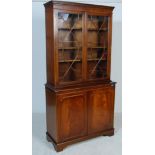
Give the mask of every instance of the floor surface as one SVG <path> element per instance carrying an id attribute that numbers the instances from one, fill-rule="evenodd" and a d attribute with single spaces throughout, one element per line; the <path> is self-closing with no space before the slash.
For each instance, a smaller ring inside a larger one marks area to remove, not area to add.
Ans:
<path id="1" fill-rule="evenodd" d="M 33 113 L 32 124 L 33 129 L 32 130 L 32 155 L 78 155 L 121 155 L 122 153 L 122 124 L 121 113 L 116 113 L 115 116 L 115 135 L 111 137 L 104 137 L 102 136 L 85 141 L 71 145 L 67 147 L 61 152 L 57 153 L 54 149 L 53 145 L 51 143 L 47 142 L 45 134 L 46 132 L 46 125 L 45 114 Z"/>

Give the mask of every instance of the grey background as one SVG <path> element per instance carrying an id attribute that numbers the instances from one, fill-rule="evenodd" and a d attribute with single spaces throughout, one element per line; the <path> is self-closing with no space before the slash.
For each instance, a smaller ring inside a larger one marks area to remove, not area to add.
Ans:
<path id="1" fill-rule="evenodd" d="M 43 5 L 45 1 L 41 0 L 34 0 L 32 3 L 32 109 L 33 113 L 45 113 L 45 96 L 44 85 L 46 82 L 46 60 L 45 33 L 45 18 L 44 7 Z M 111 66 L 111 80 L 116 81 L 117 83 L 116 87 L 115 106 L 115 112 L 117 113 L 121 112 L 122 108 L 122 95 L 121 97 L 122 91 L 122 41 L 122 6 L 120 2 L 120 0 L 106 0 L 103 4 L 103 0 L 82 0 L 84 1 L 79 1 L 77 2 L 82 2 L 98 4 L 113 6 L 115 6 L 115 8 L 113 14 L 113 30 L 112 37 L 113 35 L 112 42 L 112 56 L 111 61 L 112 59 Z M 73 0 L 76 1 L 78 0 Z"/>

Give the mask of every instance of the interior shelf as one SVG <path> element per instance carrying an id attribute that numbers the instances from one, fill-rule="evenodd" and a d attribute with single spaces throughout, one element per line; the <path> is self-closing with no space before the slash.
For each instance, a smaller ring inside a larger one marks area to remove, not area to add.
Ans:
<path id="1" fill-rule="evenodd" d="M 83 60 L 80 59 L 76 59 L 78 60 L 60 60 L 59 63 L 68 62 L 74 62 L 72 61 L 77 62 L 81 62 Z"/>
<path id="2" fill-rule="evenodd" d="M 98 48 L 102 49 L 106 49 L 108 47 L 96 46 L 89 47 L 91 46 L 87 47 L 89 48 L 96 49 L 100 49 Z"/>
<path id="3" fill-rule="evenodd" d="M 80 59 L 76 59 L 78 60 L 60 60 L 59 63 L 70 62 L 74 62 L 72 61 L 77 62 L 81 62 L 83 60 Z M 104 58 L 102 58 L 104 59 L 96 58 L 94 59 L 87 59 L 87 61 L 100 61 L 98 60 L 103 61 L 108 60 Z"/>
<path id="4" fill-rule="evenodd" d="M 95 28 L 89 28 L 86 30 L 91 31 L 108 31 L 108 28 L 97 29 Z M 82 28 L 58 28 L 58 30 L 70 30 L 68 31 L 73 30 L 82 30 Z"/>
<path id="5" fill-rule="evenodd" d="M 86 29 L 89 31 L 108 31 L 108 28 L 97 29 L 93 28 Z"/>
<path id="6" fill-rule="evenodd" d="M 87 61 L 100 61 L 98 60 L 103 61 L 107 60 L 108 59 L 102 58 L 103 59 L 97 58 L 93 59 L 87 59 Z"/>
<path id="7" fill-rule="evenodd" d="M 75 50 L 83 48 L 81 47 L 60 47 L 57 49 L 62 50 Z"/>
<path id="8" fill-rule="evenodd" d="M 73 30 L 82 30 L 82 28 L 58 28 L 58 30 L 70 30 L 68 31 Z"/>
<path id="9" fill-rule="evenodd" d="M 81 49 L 83 47 L 60 47 L 57 49 L 62 50 L 72 50 Z M 87 48 L 91 49 L 89 48 L 96 49 L 107 49 L 107 47 L 98 46 L 94 46 L 90 47 L 90 46 Z"/>

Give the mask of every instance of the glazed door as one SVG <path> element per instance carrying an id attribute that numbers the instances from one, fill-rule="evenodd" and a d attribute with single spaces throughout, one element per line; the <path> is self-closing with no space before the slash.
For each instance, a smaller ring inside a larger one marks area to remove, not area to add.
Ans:
<path id="1" fill-rule="evenodd" d="M 59 120 L 60 140 L 62 141 L 74 139 L 86 135 L 87 131 L 87 109 L 86 98 L 86 94 L 84 93 L 75 93 L 77 94 L 73 94 L 63 95 L 59 96 L 59 117 L 58 121 Z"/>
<path id="2" fill-rule="evenodd" d="M 56 16 L 56 23 L 55 28 L 56 26 L 57 44 L 56 54 L 57 62 L 57 80 L 59 84 L 77 83 L 86 80 L 91 80 L 110 79 L 110 72 L 111 42 L 112 16 L 107 14 L 108 15 L 94 15 L 94 14 L 70 11 L 69 12 L 61 10 L 62 11 L 57 11 Z"/>
<path id="3" fill-rule="evenodd" d="M 100 15 L 88 14 L 86 20 L 87 18 L 86 26 L 87 38 L 86 42 L 87 48 L 87 78 L 88 80 L 107 79 L 109 78 L 109 73 L 110 63 L 108 57 L 110 58 L 108 54 L 110 53 L 110 17 L 106 15 Z"/>
<path id="4" fill-rule="evenodd" d="M 93 91 L 90 91 L 88 95 L 88 133 L 92 133 L 104 131 L 105 130 L 112 129 L 113 127 L 114 103 L 114 88 L 112 87 L 108 87 L 110 88 L 97 89 Z"/>
<path id="5" fill-rule="evenodd" d="M 57 14 L 57 18 L 58 46 L 57 53 L 58 59 L 58 80 L 60 84 L 71 83 L 82 81 L 83 75 L 83 61 L 82 57 L 83 53 L 83 37 L 84 33 L 83 28 L 83 14 L 79 12 L 75 13 L 76 12 L 72 12 L 58 11 Z"/>

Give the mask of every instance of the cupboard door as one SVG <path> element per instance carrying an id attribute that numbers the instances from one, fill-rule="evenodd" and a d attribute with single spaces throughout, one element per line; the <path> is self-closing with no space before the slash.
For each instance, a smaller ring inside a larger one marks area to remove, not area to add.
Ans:
<path id="1" fill-rule="evenodd" d="M 63 95 L 59 97 L 59 117 L 59 121 L 60 137 L 61 141 L 66 141 L 64 140 L 72 139 L 86 135 L 87 129 L 87 112 L 86 95 L 84 94 L 71 94 L 69 95 Z"/>
<path id="2" fill-rule="evenodd" d="M 73 13 L 65 12 L 61 11 L 63 12 L 58 12 L 57 17 L 58 38 L 58 79 L 60 84 L 64 84 L 65 83 L 81 81 L 83 73 L 82 72 L 82 60 L 83 40 L 83 14 L 81 13 Z"/>
<path id="3" fill-rule="evenodd" d="M 104 79 L 108 78 L 108 68 L 107 70 L 108 62 L 108 48 L 109 36 L 108 38 L 109 32 L 109 17 L 107 16 L 92 15 L 88 15 L 87 18 L 87 28 L 86 26 L 87 32 L 87 77 L 89 80 L 100 79 Z"/>
<path id="4" fill-rule="evenodd" d="M 97 89 L 93 91 L 90 91 L 88 95 L 88 133 L 93 133 L 103 131 L 108 129 L 112 129 L 113 127 L 114 103 L 114 88 L 110 87 L 109 88 L 101 89 Z"/>

